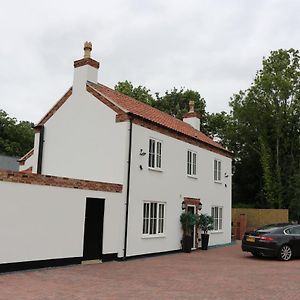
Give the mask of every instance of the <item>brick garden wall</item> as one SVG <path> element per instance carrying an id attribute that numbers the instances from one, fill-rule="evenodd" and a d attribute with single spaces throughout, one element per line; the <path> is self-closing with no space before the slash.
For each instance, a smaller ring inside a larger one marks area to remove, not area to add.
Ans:
<path id="1" fill-rule="evenodd" d="M 46 175 L 19 172 L 3 170 L 0 169 L 0 181 L 9 182 L 28 184 L 42 185 L 69 188 L 87 190 L 101 191 L 117 193 L 121 193 L 123 187 L 121 184 L 102 182 L 69 178 L 65 177 L 61 177 Z"/>

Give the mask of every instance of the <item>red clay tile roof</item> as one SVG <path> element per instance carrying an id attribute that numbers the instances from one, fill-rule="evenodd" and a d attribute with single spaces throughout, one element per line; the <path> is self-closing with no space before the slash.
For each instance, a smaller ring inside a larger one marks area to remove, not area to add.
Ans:
<path id="1" fill-rule="evenodd" d="M 130 97 L 105 86 L 101 84 L 97 84 L 90 82 L 86 83 L 101 95 L 118 106 L 126 112 L 129 112 L 135 115 L 160 125 L 176 131 L 183 134 L 215 147 L 231 153 L 231 152 L 226 149 L 201 132 L 195 129 L 190 125 L 174 117 L 151 106 L 136 100 Z"/>

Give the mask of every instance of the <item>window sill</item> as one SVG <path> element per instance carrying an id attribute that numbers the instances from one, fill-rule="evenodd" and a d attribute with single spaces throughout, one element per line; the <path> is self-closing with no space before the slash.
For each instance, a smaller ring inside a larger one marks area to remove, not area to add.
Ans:
<path id="1" fill-rule="evenodd" d="M 198 179 L 199 178 L 195 175 L 188 175 L 187 173 L 187 177 L 190 178 L 194 179 Z"/>
<path id="2" fill-rule="evenodd" d="M 222 184 L 222 181 L 216 180 L 214 180 L 214 183 L 218 184 Z"/>
<path id="3" fill-rule="evenodd" d="M 216 231 L 211 231 L 211 234 L 219 234 L 223 233 L 223 230 L 214 230 Z"/>
<path id="4" fill-rule="evenodd" d="M 155 234 L 151 235 L 142 235 L 142 239 L 146 239 L 159 238 L 165 238 L 166 237 L 165 234 Z"/>
<path id="5" fill-rule="evenodd" d="M 163 172 L 163 170 L 161 169 L 148 167 L 148 170 L 158 172 Z"/>

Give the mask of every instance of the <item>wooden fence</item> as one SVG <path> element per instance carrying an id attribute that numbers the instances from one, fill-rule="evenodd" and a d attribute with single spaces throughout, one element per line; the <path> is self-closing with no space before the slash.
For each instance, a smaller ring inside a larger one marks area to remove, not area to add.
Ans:
<path id="1" fill-rule="evenodd" d="M 252 230 L 267 224 L 278 223 L 285 223 L 289 221 L 288 213 L 288 209 L 263 209 L 241 208 L 232 208 L 232 232 L 233 238 L 237 239 L 241 239 L 243 235 L 246 231 Z"/>

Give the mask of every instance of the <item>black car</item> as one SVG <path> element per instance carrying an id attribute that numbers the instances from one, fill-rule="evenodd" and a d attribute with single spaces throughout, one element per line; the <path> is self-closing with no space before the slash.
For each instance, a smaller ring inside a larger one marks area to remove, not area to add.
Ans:
<path id="1" fill-rule="evenodd" d="M 293 257 L 300 256 L 300 225 L 296 225 L 284 223 L 285 224 L 275 224 L 267 225 L 256 230 L 255 231 L 247 232 L 244 234 L 241 247 L 243 251 L 247 252 L 251 252 L 255 256 L 270 256 L 277 257 L 282 260 L 287 261 Z"/>

